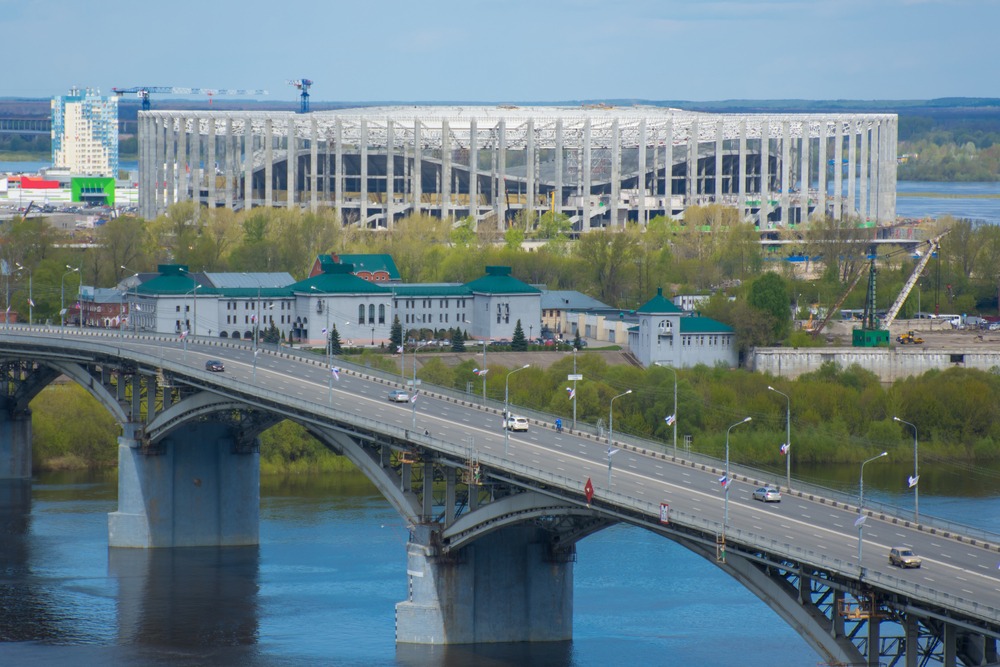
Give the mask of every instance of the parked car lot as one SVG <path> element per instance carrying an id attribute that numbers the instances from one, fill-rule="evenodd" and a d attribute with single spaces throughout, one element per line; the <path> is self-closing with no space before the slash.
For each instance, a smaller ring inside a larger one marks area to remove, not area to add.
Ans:
<path id="1" fill-rule="evenodd" d="M 763 502 L 781 502 L 781 494 L 779 490 L 773 487 L 760 487 L 753 491 L 752 495 L 753 499 Z"/>

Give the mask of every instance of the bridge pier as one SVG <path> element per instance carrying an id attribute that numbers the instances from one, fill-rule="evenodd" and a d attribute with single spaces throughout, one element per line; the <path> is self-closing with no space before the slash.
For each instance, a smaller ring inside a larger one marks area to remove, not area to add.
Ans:
<path id="1" fill-rule="evenodd" d="M 180 427 L 159 442 L 149 445 L 127 435 L 119 438 L 119 510 L 108 515 L 109 546 L 139 548 L 255 545 L 259 543 L 259 454 L 256 447 L 242 447 L 229 425 L 217 422 L 191 422 Z"/>
<path id="2" fill-rule="evenodd" d="M 415 526 L 407 547 L 408 599 L 396 605 L 396 641 L 405 644 L 450 644 L 557 641 L 572 640 L 573 586 L 573 557 L 553 554 L 545 532 L 529 524 L 517 524 L 490 533 L 454 554 L 441 556 L 433 544 L 436 534 L 430 525 Z"/>
<path id="3" fill-rule="evenodd" d="M 2 409 L 9 406 L 0 405 L 0 479 L 30 479 L 32 472 L 32 439 L 31 416 L 30 409 L 20 412 Z"/>

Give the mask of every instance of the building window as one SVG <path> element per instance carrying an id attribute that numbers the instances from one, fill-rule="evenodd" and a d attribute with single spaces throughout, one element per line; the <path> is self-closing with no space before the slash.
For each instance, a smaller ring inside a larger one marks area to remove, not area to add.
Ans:
<path id="1" fill-rule="evenodd" d="M 378 324 L 385 324 L 385 305 L 380 303 L 378 311 Z"/>
<path id="2" fill-rule="evenodd" d="M 375 305 L 370 303 L 368 310 L 368 323 L 375 323 Z"/>
<path id="3" fill-rule="evenodd" d="M 362 304 L 358 306 L 358 324 L 365 324 L 365 306 Z"/>

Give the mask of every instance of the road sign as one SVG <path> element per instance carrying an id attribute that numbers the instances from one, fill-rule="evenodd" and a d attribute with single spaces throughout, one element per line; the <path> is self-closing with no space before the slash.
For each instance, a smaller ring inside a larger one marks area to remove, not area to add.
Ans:
<path id="1" fill-rule="evenodd" d="M 669 524 L 669 504 L 665 502 L 660 502 L 660 522 L 663 524 Z"/>
<path id="2" fill-rule="evenodd" d="M 568 374 L 567 379 L 569 381 L 582 381 L 583 379 L 583 375 L 581 374 Z"/>

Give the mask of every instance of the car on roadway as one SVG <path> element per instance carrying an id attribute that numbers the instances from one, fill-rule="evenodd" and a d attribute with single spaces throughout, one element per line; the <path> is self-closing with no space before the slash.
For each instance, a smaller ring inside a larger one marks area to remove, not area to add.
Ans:
<path id="1" fill-rule="evenodd" d="M 408 392 L 404 390 L 400 390 L 396 389 L 389 392 L 388 397 L 389 402 L 404 403 L 410 401 L 410 396 Z"/>
<path id="2" fill-rule="evenodd" d="M 753 499 L 763 502 L 781 502 L 781 492 L 776 488 L 768 486 L 755 489 L 752 494 Z"/>
<path id="3" fill-rule="evenodd" d="M 514 431 L 528 431 L 529 423 L 526 417 L 520 416 L 512 415 L 507 418 L 505 424 L 507 430 Z"/>
<path id="4" fill-rule="evenodd" d="M 213 372 L 222 372 L 225 370 L 222 361 L 216 359 L 212 359 L 205 362 L 205 370 Z"/>
<path id="5" fill-rule="evenodd" d="M 904 547 L 891 547 L 889 554 L 889 564 L 903 568 L 920 568 L 923 560 L 915 554 L 910 548 Z"/>

